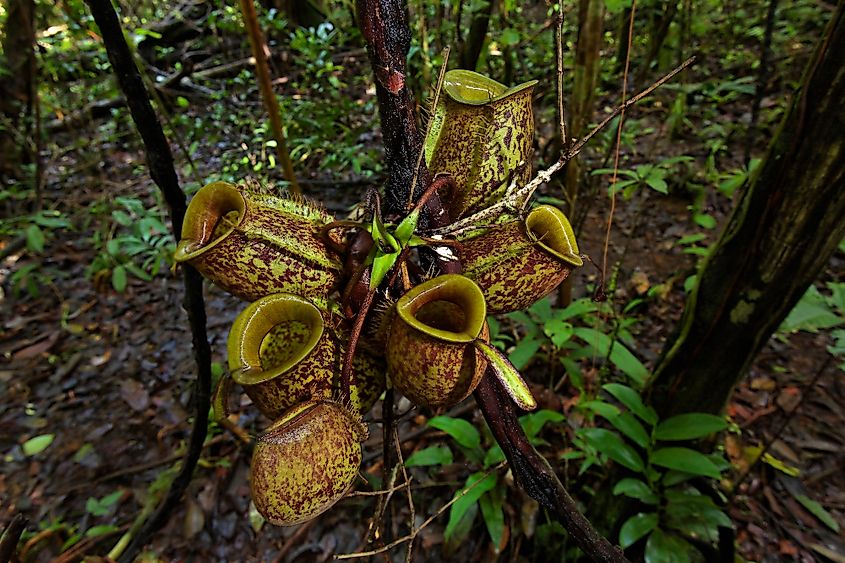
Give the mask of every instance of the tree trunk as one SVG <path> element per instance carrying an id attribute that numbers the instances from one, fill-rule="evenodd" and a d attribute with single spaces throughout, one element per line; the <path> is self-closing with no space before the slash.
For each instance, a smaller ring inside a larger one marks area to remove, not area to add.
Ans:
<path id="1" fill-rule="evenodd" d="M 34 100 L 33 90 L 35 67 L 33 50 L 35 38 L 34 22 L 35 6 L 33 0 L 10 0 L 7 4 L 7 17 L 3 34 L 4 69 L 9 72 L 0 83 L 0 114 L 2 114 L 2 127 L 0 127 L 0 173 L 15 175 L 19 164 L 27 161 L 27 150 L 28 142 L 22 142 L 30 136 L 28 131 L 18 130 L 25 122 L 24 116 L 31 116 Z"/>
<path id="2" fill-rule="evenodd" d="M 703 266 L 696 286 L 688 300 L 676 340 L 664 350 L 651 390 L 651 400 L 662 416 L 692 411 L 717 412 L 723 408 L 738 380 L 745 374 L 752 360 L 823 268 L 845 235 L 845 112 L 841 103 L 845 96 L 845 2 L 840 2 L 764 161 L 733 212 L 717 244 Z"/>

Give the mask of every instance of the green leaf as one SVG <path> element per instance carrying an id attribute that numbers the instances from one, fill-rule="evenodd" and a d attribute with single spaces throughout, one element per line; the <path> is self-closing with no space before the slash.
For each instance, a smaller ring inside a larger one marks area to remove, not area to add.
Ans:
<path id="1" fill-rule="evenodd" d="M 585 327 L 575 327 L 573 330 L 576 336 L 591 346 L 595 348 L 599 355 L 607 356 L 609 351 L 609 359 L 618 368 L 640 386 L 644 385 L 649 375 L 648 371 L 636 357 L 619 341 L 614 342 L 606 335 L 594 329 Z"/>
<path id="2" fill-rule="evenodd" d="M 655 529 L 658 523 L 658 513 L 639 513 L 626 521 L 622 526 L 619 533 L 619 544 L 624 549 L 632 545 Z"/>
<path id="3" fill-rule="evenodd" d="M 515 404 L 524 410 L 533 410 L 538 406 L 526 383 L 517 369 L 500 350 L 480 339 L 474 341 L 475 348 L 481 352 L 488 362 L 488 366 Z"/>
<path id="4" fill-rule="evenodd" d="M 503 487 L 495 487 L 479 498 L 478 503 L 495 552 L 500 553 L 502 546 L 502 538 L 504 534 L 504 514 L 503 507 L 505 491 Z"/>
<path id="5" fill-rule="evenodd" d="M 845 318 L 838 316 L 833 312 L 824 298 L 815 286 L 811 286 L 782 323 L 778 330 L 782 332 L 794 332 L 800 330 L 812 332 L 816 332 L 821 329 L 830 328 L 845 323 Z"/>
<path id="6" fill-rule="evenodd" d="M 446 446 L 431 446 L 415 452 L 405 461 L 405 467 L 442 465 L 447 465 L 453 463 L 453 456 L 451 450 Z"/>
<path id="7" fill-rule="evenodd" d="M 520 35 L 518 31 L 512 28 L 507 28 L 501 31 L 500 40 L 503 46 L 510 47 L 518 44 L 520 39 Z"/>
<path id="8" fill-rule="evenodd" d="M 645 180 L 647 185 L 656 191 L 663 194 L 668 194 L 668 186 L 665 180 L 661 177 L 654 175 L 649 175 Z"/>
<path id="9" fill-rule="evenodd" d="M 631 388 L 621 384 L 612 383 L 605 384 L 602 388 L 628 408 L 632 412 L 650 425 L 655 425 L 658 421 L 658 417 L 656 411 L 651 407 L 645 405 L 642 401 L 638 392 Z"/>
<path id="10" fill-rule="evenodd" d="M 655 438 L 659 440 L 690 440 L 700 438 L 708 435 L 712 433 L 721 431 L 727 428 L 728 424 L 723 418 L 714 415 L 702 413 L 689 413 L 675 416 L 661 422 L 657 426 L 655 430 Z"/>
<path id="11" fill-rule="evenodd" d="M 624 435 L 642 448 L 647 449 L 651 441 L 648 434 L 638 420 L 630 412 L 625 412 L 608 419 L 611 424 Z"/>
<path id="12" fill-rule="evenodd" d="M 717 223 L 716 219 L 712 215 L 701 213 L 697 213 L 693 215 L 693 219 L 695 223 L 703 228 L 708 229 L 713 229 L 716 227 Z"/>
<path id="13" fill-rule="evenodd" d="M 542 410 L 520 417 L 519 421 L 525 433 L 529 440 L 534 439 L 548 422 L 558 423 L 565 420 L 565 416 L 558 412 L 547 409 Z"/>
<path id="14" fill-rule="evenodd" d="M 555 347 L 559 348 L 573 336 L 574 330 L 572 325 L 568 322 L 553 318 L 546 322 L 543 328 L 545 334 L 552 342 Z"/>
<path id="15" fill-rule="evenodd" d="M 127 284 L 127 275 L 126 268 L 121 265 L 117 265 L 112 271 L 112 285 L 115 290 L 119 292 L 123 292 L 126 288 Z"/>
<path id="16" fill-rule="evenodd" d="M 650 459 L 652 464 L 671 469 L 718 479 L 720 478 L 720 472 L 717 466 L 704 455 L 692 449 L 680 447 L 667 447 L 652 452 Z"/>
<path id="17" fill-rule="evenodd" d="M 578 404 L 579 407 L 592 411 L 601 416 L 607 419 L 617 416 L 621 413 L 620 409 L 614 405 L 600 400 L 596 400 L 592 401 L 588 401 Z"/>
<path id="18" fill-rule="evenodd" d="M 122 226 L 128 227 L 132 226 L 133 220 L 130 215 L 125 212 L 121 210 L 113 210 L 112 215 L 113 220 Z"/>
<path id="19" fill-rule="evenodd" d="M 486 468 L 500 463 L 506 459 L 504 454 L 499 445 L 493 445 L 487 452 L 483 460 L 483 466 Z"/>
<path id="20" fill-rule="evenodd" d="M 43 434 L 32 438 L 23 443 L 22 449 L 25 456 L 33 456 L 40 453 L 50 446 L 55 438 L 55 434 Z"/>
<path id="21" fill-rule="evenodd" d="M 625 443 L 620 436 L 613 432 L 605 429 L 595 428 L 587 428 L 579 431 L 579 434 L 585 438 L 588 444 L 611 459 L 634 471 L 641 472 L 644 470 L 644 464 L 639 454 L 632 448 Z"/>
<path id="22" fill-rule="evenodd" d="M 802 494 L 794 495 L 796 499 L 800 503 L 823 523 L 832 530 L 838 534 L 840 531 L 840 527 L 838 523 L 828 511 L 818 502 Z"/>
<path id="23" fill-rule="evenodd" d="M 660 528 L 656 528 L 651 534 L 646 544 L 645 559 L 645 563 L 687 563 L 691 560 L 690 556 L 690 552 L 693 548 L 685 541 L 671 534 L 664 532 Z"/>
<path id="24" fill-rule="evenodd" d="M 605 7 L 609 13 L 614 14 L 622 12 L 625 8 L 629 8 L 633 2 L 630 0 L 605 0 Z"/>
<path id="25" fill-rule="evenodd" d="M 464 487 L 460 490 L 456 492 L 454 498 L 460 497 L 453 504 L 450 510 L 450 517 L 444 535 L 447 538 L 453 535 L 458 524 L 463 516 L 471 506 L 475 505 L 480 497 L 486 492 L 496 486 L 497 478 L 495 474 L 486 475 L 481 472 L 476 472 L 469 476 Z M 468 491 L 467 493 L 462 495 L 463 491 Z"/>
<path id="26" fill-rule="evenodd" d="M 623 495 L 637 499 L 647 504 L 657 505 L 659 501 L 658 497 L 646 483 L 638 479 L 632 478 L 624 478 L 615 485 L 613 491 L 613 495 Z"/>
<path id="27" fill-rule="evenodd" d="M 108 514 L 109 510 L 123 495 L 123 491 L 118 490 L 100 499 L 89 497 L 86 502 L 86 511 L 95 516 L 104 516 Z"/>
<path id="28" fill-rule="evenodd" d="M 508 355 L 510 362 L 518 369 L 523 369 L 535 355 L 542 344 L 542 341 L 532 336 L 527 336 L 520 341 Z"/>
<path id="29" fill-rule="evenodd" d="M 97 525 L 89 529 L 84 533 L 85 537 L 95 537 L 104 535 L 112 533 L 120 530 L 120 527 L 115 525 Z"/>
<path id="30" fill-rule="evenodd" d="M 672 490 L 667 490 L 665 494 L 667 501 L 665 509 L 665 519 L 666 525 L 686 535 L 699 538 L 711 543 L 715 543 L 719 536 L 718 527 L 732 528 L 732 523 L 729 517 L 715 505 L 710 497 L 694 492 L 687 492 Z"/>
<path id="31" fill-rule="evenodd" d="M 436 428 L 445 432 L 455 440 L 459 444 L 464 447 L 472 449 L 480 447 L 481 439 L 478 430 L 470 423 L 463 419 L 458 419 L 446 416 L 438 416 L 429 420 L 427 425 L 432 428 Z"/>
<path id="32" fill-rule="evenodd" d="M 38 253 L 43 252 L 45 243 L 45 236 L 37 224 L 30 224 L 25 231 L 26 243 L 28 250 Z"/>
<path id="33" fill-rule="evenodd" d="M 394 231 L 395 238 L 400 245 L 404 247 L 410 240 L 416 229 L 419 218 L 419 211 L 415 210 L 406 217 L 399 224 Z"/>

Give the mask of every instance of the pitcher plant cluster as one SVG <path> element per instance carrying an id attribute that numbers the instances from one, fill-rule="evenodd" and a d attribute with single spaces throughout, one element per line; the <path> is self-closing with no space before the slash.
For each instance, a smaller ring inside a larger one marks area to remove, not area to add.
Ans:
<path id="1" fill-rule="evenodd" d="M 232 382 L 238 383 L 260 411 L 274 422 L 257 438 L 251 465 L 251 490 L 255 506 L 268 522 L 283 526 L 304 522 L 327 510 L 352 488 L 362 460 L 361 442 L 368 436 L 362 417 L 390 385 L 416 405 L 433 409 L 453 405 L 469 397 L 482 377 L 497 377 L 518 407 L 529 411 L 537 406 L 524 380 L 503 354 L 490 344 L 486 315 L 522 310 L 554 290 L 582 262 L 570 223 L 560 210 L 547 205 L 526 209 L 537 178 L 531 180 L 533 121 L 531 98 L 536 80 L 510 88 L 469 70 L 447 71 L 434 107 L 421 155 L 433 180 L 416 203 L 408 202 L 407 215 L 396 222 L 383 221 L 376 194 L 370 196 L 361 220 L 337 220 L 316 204 L 295 198 L 258 193 L 246 187 L 217 182 L 204 186 L 190 202 L 175 255 L 176 262 L 187 262 L 220 287 L 249 303 L 234 321 L 227 341 L 229 374 L 222 378 L 215 395 L 215 416 L 227 417 L 226 398 Z M 439 221 L 422 221 L 423 210 L 436 212 Z"/>

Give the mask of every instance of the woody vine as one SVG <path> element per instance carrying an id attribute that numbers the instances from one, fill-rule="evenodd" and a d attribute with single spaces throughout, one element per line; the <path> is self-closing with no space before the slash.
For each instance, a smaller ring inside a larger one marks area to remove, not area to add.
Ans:
<path id="1" fill-rule="evenodd" d="M 338 219 L 308 201 L 217 182 L 200 189 L 186 208 L 173 171 L 172 158 L 134 66 L 120 65 L 129 54 L 110 3 L 88 0 L 146 146 L 152 176 L 166 196 L 180 241 L 174 258 L 185 265 L 186 292 L 199 368 L 197 413 L 208 412 L 208 352 L 200 287 L 195 271 L 248 303 L 233 324 L 227 344 L 230 376 L 223 378 L 215 394 L 214 416 L 225 421 L 230 384 L 237 381 L 272 425 L 257 439 L 251 465 L 251 489 L 255 506 L 270 523 L 287 526 L 308 520 L 328 509 L 350 491 L 358 472 L 366 429 L 360 420 L 387 388 L 396 389 L 421 408 L 453 406 L 473 393 L 520 486 L 559 519 L 582 550 L 597 561 L 624 561 L 623 554 L 590 526 L 543 457 L 530 445 L 517 421 L 517 413 L 537 406 L 524 380 L 503 354 L 490 344 L 485 315 L 524 309 L 556 288 L 583 261 L 567 217 L 553 206 L 529 207 L 533 191 L 578 152 L 595 131 L 571 147 L 552 168 L 532 175 L 533 120 L 531 98 L 534 81 L 509 88 L 475 72 L 457 70 L 444 74 L 424 137 L 417 127 L 412 96 L 405 82 L 405 61 L 410 39 L 403 6 L 398 0 L 358 0 L 358 17 L 375 75 L 389 179 L 384 189 L 384 206 L 377 191 L 368 193 L 358 217 Z M 137 533 L 121 559 L 131 559 L 182 495 L 204 437 L 205 417 L 197 416 L 188 456 L 165 502 Z M 386 466 L 390 466 L 392 391 L 387 391 L 384 409 Z M 615 111 L 619 113 L 670 77 L 684 65 Z"/>

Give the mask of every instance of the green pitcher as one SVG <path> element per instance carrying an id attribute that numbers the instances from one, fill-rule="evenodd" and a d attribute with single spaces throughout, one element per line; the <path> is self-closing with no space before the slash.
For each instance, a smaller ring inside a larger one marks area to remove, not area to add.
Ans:
<path id="1" fill-rule="evenodd" d="M 467 216 L 500 200 L 508 184 L 514 180 L 523 185 L 531 176 L 533 129 L 532 95 L 536 80 L 509 88 L 483 75 L 468 70 L 452 70 L 445 73 L 442 92 L 433 113 L 432 120 L 424 145 L 426 164 L 432 173 L 450 173 L 456 185 L 456 192 L 451 198 L 449 207 L 450 217 L 454 220 Z"/>
<path id="2" fill-rule="evenodd" d="M 325 297 L 338 285 L 342 267 L 340 259 L 331 251 L 320 237 L 320 229 L 332 220 L 331 216 L 312 205 L 293 199 L 250 193 L 224 182 L 214 182 L 200 189 L 190 202 L 183 223 L 181 237 L 174 256 L 175 262 L 188 262 L 214 283 L 236 296 L 251 301 L 273 293 L 288 292 L 307 297 Z"/>
<path id="3" fill-rule="evenodd" d="M 549 293 L 562 283 L 573 269 L 583 264 L 571 226 L 565 215 L 557 208 L 547 205 L 542 205 L 533 209 L 524 219 L 490 227 L 474 238 L 463 240 L 459 254 L 464 268 L 464 275 L 475 281 L 481 288 L 486 300 L 488 311 L 495 314 L 522 310 Z"/>
<path id="4" fill-rule="evenodd" d="M 486 307 L 481 290 L 473 281 L 461 275 L 442 275 L 414 287 L 397 301 L 387 343 L 388 375 L 394 386 L 415 404 L 430 407 L 448 406 L 460 402 L 473 391 L 483 375 L 486 363 L 482 354 L 476 350 L 473 343 L 477 338 L 488 339 L 488 329 L 485 321 Z"/>
<path id="5" fill-rule="evenodd" d="M 264 297 L 250 304 L 234 321 L 228 339 L 228 361 L 233 380 L 240 384 L 262 413 L 274 420 L 285 410 L 297 403 L 314 398 L 336 398 L 340 387 L 339 380 L 345 347 L 343 331 L 333 327 L 334 321 L 342 322 L 341 318 L 318 308 L 312 301 L 292 294 L 281 293 Z M 384 389 L 384 367 L 382 362 L 359 350 L 354 359 L 349 401 L 351 410 L 361 413 L 367 412 Z"/>

